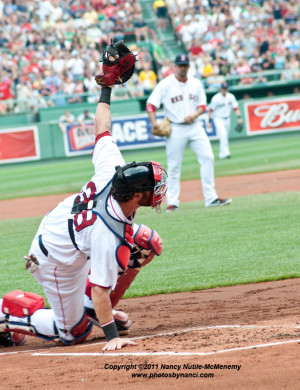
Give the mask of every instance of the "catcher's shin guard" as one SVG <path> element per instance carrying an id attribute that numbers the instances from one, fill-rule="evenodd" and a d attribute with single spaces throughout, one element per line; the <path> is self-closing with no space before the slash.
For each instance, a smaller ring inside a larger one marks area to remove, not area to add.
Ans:
<path id="1" fill-rule="evenodd" d="M 118 304 L 120 300 L 124 295 L 126 291 L 130 286 L 135 279 L 139 272 L 140 272 L 141 268 L 148 264 L 155 256 L 155 253 L 152 251 L 143 263 L 139 268 L 129 268 L 120 275 L 117 282 L 115 289 L 111 292 L 110 296 L 111 302 L 113 309 Z"/>
<path id="2" fill-rule="evenodd" d="M 58 329 L 56 325 L 53 310 L 44 308 L 44 301 L 42 297 L 33 293 L 25 293 L 20 290 L 16 290 L 5 295 L 0 301 L 0 307 L 2 307 L 2 314 L 0 311 L 0 332 L 11 333 L 11 339 L 15 345 L 21 345 L 26 341 L 21 335 L 28 335 L 56 342 L 61 341 L 68 345 L 82 342 L 90 333 L 92 329 L 93 323 L 90 323 L 85 313 L 81 319 L 70 331 Z"/>
<path id="3" fill-rule="evenodd" d="M 48 318 L 49 311 L 44 308 L 44 300 L 42 296 L 32 293 L 19 290 L 15 290 L 6 294 L 0 302 L 0 305 L 2 309 L 2 313 L 0 313 L 0 330 L 3 331 L 2 335 L 2 339 L 4 338 L 12 344 L 10 345 L 23 345 L 26 341 L 26 335 L 29 335 L 46 339 L 55 339 L 56 335 L 53 337 L 44 336 L 37 331 L 34 323 L 32 323 L 32 316 L 41 309 L 47 313 L 46 317 Z"/>
<path id="4" fill-rule="evenodd" d="M 21 345 L 25 343 L 26 339 L 25 335 L 35 336 L 43 339 L 57 341 L 59 340 L 58 333 L 55 331 L 53 311 L 44 308 L 44 301 L 42 297 L 36 294 L 30 293 L 24 293 L 20 290 L 16 290 L 5 295 L 0 301 L 0 307 L 2 307 L 2 311 L 0 313 L 0 331 L 2 334 L 2 338 L 11 339 L 12 345 Z"/>
<path id="5" fill-rule="evenodd" d="M 119 277 L 114 291 L 111 292 L 110 297 L 111 302 L 113 309 L 117 305 L 127 290 L 135 279 L 141 268 L 128 268 L 127 270 L 122 273 Z"/>

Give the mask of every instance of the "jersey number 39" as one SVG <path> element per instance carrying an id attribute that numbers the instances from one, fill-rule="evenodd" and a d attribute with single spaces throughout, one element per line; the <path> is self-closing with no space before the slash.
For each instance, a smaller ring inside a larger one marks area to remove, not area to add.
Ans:
<path id="1" fill-rule="evenodd" d="M 74 225 L 77 232 L 78 232 L 85 228 L 86 227 L 91 226 L 96 221 L 97 217 L 91 210 L 85 210 L 75 215 L 74 220 Z M 80 192 L 78 196 L 78 200 L 81 202 L 86 203 L 94 199 L 96 192 L 96 188 L 94 183 L 93 182 L 89 182 L 86 186 L 85 190 Z"/>

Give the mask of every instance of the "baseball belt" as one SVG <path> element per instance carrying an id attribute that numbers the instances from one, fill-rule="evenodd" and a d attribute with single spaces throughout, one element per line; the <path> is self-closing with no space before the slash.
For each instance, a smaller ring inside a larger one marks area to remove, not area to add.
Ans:
<path id="1" fill-rule="evenodd" d="M 38 242 L 41 250 L 46 257 L 48 256 L 48 251 L 45 247 L 42 240 L 42 235 L 41 233 L 38 237 Z"/>

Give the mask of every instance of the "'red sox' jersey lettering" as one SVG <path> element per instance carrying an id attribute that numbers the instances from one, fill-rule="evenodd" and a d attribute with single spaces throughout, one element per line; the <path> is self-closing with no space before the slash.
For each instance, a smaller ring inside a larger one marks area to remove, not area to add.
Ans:
<path id="1" fill-rule="evenodd" d="M 183 101 L 183 95 L 179 95 L 171 98 L 171 102 L 174 103 L 178 102 Z M 189 100 L 192 100 L 196 102 L 198 101 L 198 96 L 193 94 L 189 94 Z"/>
<path id="2" fill-rule="evenodd" d="M 198 96 L 197 95 L 189 94 L 189 99 L 192 100 L 196 101 L 197 103 L 198 99 Z"/>
<path id="3" fill-rule="evenodd" d="M 183 100 L 183 96 L 181 95 L 177 96 L 176 96 L 172 98 L 171 97 L 171 102 L 174 103 L 178 102 Z"/>

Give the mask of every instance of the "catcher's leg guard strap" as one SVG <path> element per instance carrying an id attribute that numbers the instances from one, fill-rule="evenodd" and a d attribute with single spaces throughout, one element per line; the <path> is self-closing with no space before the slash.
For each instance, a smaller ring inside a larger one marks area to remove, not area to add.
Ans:
<path id="1" fill-rule="evenodd" d="M 13 332 L 17 334 L 23 334 L 41 338 L 46 340 L 59 341 L 60 339 L 54 321 L 54 315 L 52 309 L 40 309 L 35 312 L 32 316 L 20 317 L 13 316 L 8 314 L 4 315 L 5 314 L 1 315 L 0 322 L 0 331 L 9 332 Z"/>

